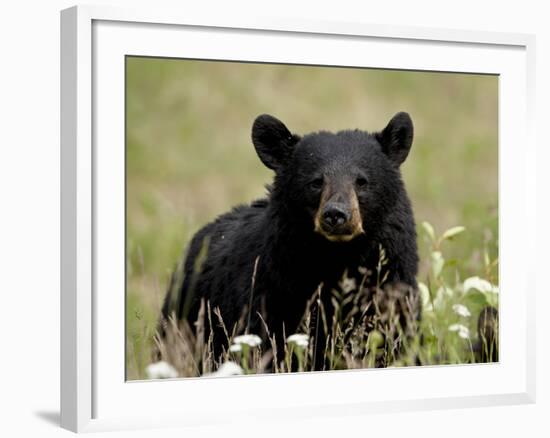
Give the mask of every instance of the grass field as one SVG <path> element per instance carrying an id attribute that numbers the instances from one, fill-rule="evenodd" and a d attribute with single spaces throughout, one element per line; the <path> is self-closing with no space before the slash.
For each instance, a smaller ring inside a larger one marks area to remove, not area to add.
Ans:
<path id="1" fill-rule="evenodd" d="M 497 126 L 498 80 L 495 76 L 234 63 L 174 60 L 130 57 L 127 61 L 126 93 L 127 149 L 127 379 L 145 378 L 144 369 L 151 360 L 152 339 L 169 276 L 193 234 L 204 224 L 233 206 L 262 196 L 272 174 L 258 159 L 250 140 L 251 123 L 259 113 L 272 113 L 298 134 L 322 129 L 335 130 L 350 128 L 378 130 L 398 111 L 409 111 L 415 125 L 415 139 L 409 157 L 402 167 L 404 179 L 412 201 L 418 228 L 421 268 L 418 279 L 429 289 L 423 291 L 425 316 L 421 329 L 429 340 L 422 348 L 427 361 L 434 364 L 443 356 L 446 363 L 465 363 L 473 359 L 458 331 L 448 329 L 455 324 L 465 325 L 474 337 L 478 312 L 487 303 L 498 304 L 494 288 L 472 279 L 466 286 L 473 286 L 465 291 L 465 280 L 477 276 L 493 285 L 498 285 L 498 165 Z M 466 229 L 450 239 L 437 239 L 444 231 L 461 225 Z M 466 305 L 472 316 L 460 316 L 452 307 L 457 304 Z M 423 222 L 432 223 L 436 237 L 430 237 L 431 231 Z"/>

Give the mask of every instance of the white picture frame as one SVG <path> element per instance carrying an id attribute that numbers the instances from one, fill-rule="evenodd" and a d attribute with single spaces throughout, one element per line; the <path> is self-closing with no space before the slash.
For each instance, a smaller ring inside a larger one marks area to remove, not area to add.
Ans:
<path id="1" fill-rule="evenodd" d="M 61 426 L 77 432 L 201 424 L 224 423 L 245 417 L 272 419 L 281 414 L 303 417 L 446 408 L 528 403 L 535 401 L 535 313 L 534 309 L 535 277 L 520 254 L 530 253 L 535 244 L 536 228 L 534 215 L 527 214 L 535 208 L 535 148 L 532 125 L 534 105 L 534 36 L 528 35 L 347 23 L 249 17 L 204 16 L 151 10 L 137 11 L 103 7 L 77 6 L 61 12 Z M 221 379 L 186 379 L 157 382 L 124 382 L 124 311 L 124 223 L 124 151 L 123 60 L 126 55 L 137 55 L 355 66 L 402 69 L 490 73 L 499 75 L 499 160 L 501 303 L 501 363 L 269 376 L 250 376 Z M 521 239 L 514 234 L 514 223 L 524 223 Z M 291 403 L 280 395 L 294 389 Z M 363 385 L 368 391 L 353 390 Z M 234 394 L 230 399 L 219 394 Z"/>

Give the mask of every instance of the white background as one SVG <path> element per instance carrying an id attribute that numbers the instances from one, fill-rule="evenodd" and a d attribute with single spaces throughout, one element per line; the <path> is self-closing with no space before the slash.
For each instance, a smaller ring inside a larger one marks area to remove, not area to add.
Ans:
<path id="1" fill-rule="evenodd" d="M 2 298 L 0 309 L 0 434 L 4 436 L 53 436 L 70 434 L 57 428 L 59 393 L 59 10 L 74 4 L 67 1 L 51 0 L 47 2 L 33 0 L 18 3 L 3 4 L 0 21 L 0 207 L 0 291 Z M 293 420 L 291 424 L 252 424 L 224 429 L 224 436 L 345 436 L 349 434 L 376 436 L 430 436 L 461 437 L 525 435 L 534 437 L 549 435 L 550 387 L 548 375 L 550 342 L 548 342 L 550 301 L 541 281 L 537 304 L 538 320 L 537 405 L 396 414 L 382 414 L 358 417 Z M 550 30 L 544 1 L 503 2 L 493 1 L 428 2 L 420 1 L 356 2 L 351 1 L 298 3 L 287 0 L 273 0 L 268 3 L 231 0 L 227 15 L 238 13 L 329 20 L 362 21 L 371 23 L 537 33 L 537 121 L 545 128 L 549 112 L 544 101 L 550 94 L 546 78 L 550 78 Z M 550 223 L 547 206 L 542 204 L 550 179 L 545 165 L 550 157 L 543 129 L 539 129 L 538 177 L 539 181 L 539 254 L 529 256 L 539 273 L 549 272 L 545 265 L 550 260 L 542 247 L 550 247 L 546 224 Z M 165 436 L 207 436 L 215 431 L 213 426 L 194 430 L 165 430 Z M 197 2 L 156 1 L 158 7 L 197 7 Z M 159 431 L 111 433 L 107 436 L 159 436 Z M 96 1 L 97 4 L 126 5 L 148 4 L 140 1 Z M 201 2 L 203 8 L 212 10 L 212 4 Z M 224 10 L 220 1 L 214 8 Z M 518 233 L 522 233 L 522 224 L 517 224 Z"/>

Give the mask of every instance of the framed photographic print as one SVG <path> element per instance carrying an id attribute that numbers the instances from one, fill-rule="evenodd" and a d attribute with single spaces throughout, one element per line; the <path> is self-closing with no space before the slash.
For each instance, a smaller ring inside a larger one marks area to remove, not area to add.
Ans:
<path id="1" fill-rule="evenodd" d="M 286 412 L 296 416 L 353 414 L 532 402 L 534 398 L 534 288 L 525 256 L 534 243 L 534 158 L 531 132 L 534 40 L 532 36 L 353 24 L 302 22 L 169 14 L 76 6 L 62 12 L 62 426 L 75 431 L 168 426 L 234 421 L 235 417 L 269 418 Z M 519 236 L 518 223 L 529 224 Z"/>

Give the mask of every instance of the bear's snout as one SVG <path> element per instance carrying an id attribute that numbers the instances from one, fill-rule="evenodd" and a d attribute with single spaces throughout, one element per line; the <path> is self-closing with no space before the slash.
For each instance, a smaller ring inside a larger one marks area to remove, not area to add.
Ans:
<path id="1" fill-rule="evenodd" d="M 341 193 L 337 192 L 332 194 L 332 196 L 327 196 L 328 189 L 324 190 L 315 220 L 315 231 L 331 241 L 346 242 L 363 233 L 362 221 L 356 194 L 352 188 Z"/>
<path id="2" fill-rule="evenodd" d="M 330 229 L 340 228 L 345 226 L 349 221 L 351 216 L 348 208 L 344 204 L 340 203 L 333 203 L 325 206 L 322 216 L 323 225 Z"/>

